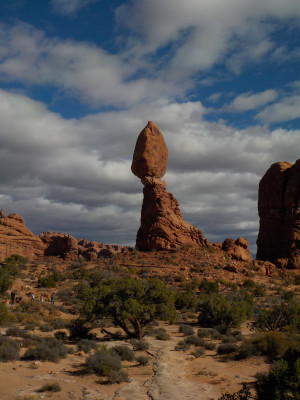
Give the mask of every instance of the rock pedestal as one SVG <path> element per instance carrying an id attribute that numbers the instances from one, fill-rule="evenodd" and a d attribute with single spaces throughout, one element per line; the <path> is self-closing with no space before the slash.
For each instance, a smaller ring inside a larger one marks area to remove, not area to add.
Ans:
<path id="1" fill-rule="evenodd" d="M 151 120 L 138 137 L 133 157 L 132 167 L 132 171 L 136 176 L 140 178 L 144 186 L 143 192 L 144 196 L 141 214 L 141 225 L 138 231 L 136 241 L 136 245 L 139 250 L 172 250 L 184 245 L 210 246 L 210 244 L 207 240 L 197 228 L 184 221 L 180 211 L 178 202 L 171 193 L 168 193 L 166 189 L 166 183 L 160 179 L 164 175 L 167 166 L 168 152 L 163 136 L 156 125 Z"/>
<path id="2" fill-rule="evenodd" d="M 287 162 L 279 162 L 272 165 L 264 175 L 259 184 L 258 209 L 260 220 L 260 227 L 257 242 L 257 259 L 269 261 L 280 267 L 300 269 L 300 158 L 294 165 Z"/>

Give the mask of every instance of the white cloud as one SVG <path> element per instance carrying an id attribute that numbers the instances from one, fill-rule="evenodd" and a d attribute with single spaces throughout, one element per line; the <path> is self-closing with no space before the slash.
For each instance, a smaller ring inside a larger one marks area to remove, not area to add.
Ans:
<path id="1" fill-rule="evenodd" d="M 222 241 L 227 237 L 246 236 L 254 246 L 258 227 L 257 204 L 257 190 L 259 180 L 271 164 L 277 161 L 295 161 L 299 156 L 300 132 L 281 130 L 270 131 L 259 126 L 240 131 L 220 123 L 211 123 L 203 120 L 205 109 L 200 102 L 175 103 L 169 104 L 161 102 L 140 105 L 128 110 L 96 114 L 77 120 L 66 120 L 56 114 L 50 112 L 41 104 L 22 95 L 1 90 L 0 95 L 0 170 L 1 188 L 0 192 L 1 206 L 7 212 L 19 212 L 25 219 L 29 227 L 37 233 L 47 230 L 63 231 L 76 236 L 107 243 L 133 244 L 139 224 L 142 199 L 142 184 L 130 171 L 131 159 L 137 137 L 149 120 L 153 120 L 161 129 L 169 149 L 169 162 L 166 176 L 167 188 L 178 199 L 185 219 L 199 227 L 210 240 Z"/>
<path id="2" fill-rule="evenodd" d="M 282 122 L 296 119 L 300 117 L 300 95 L 293 95 L 295 96 L 286 97 L 281 101 L 271 105 L 267 107 L 263 110 L 257 115 L 257 119 L 267 123 L 271 123 Z"/>
<path id="3" fill-rule="evenodd" d="M 225 109 L 230 111 L 239 112 L 256 109 L 257 108 L 265 105 L 277 99 L 278 95 L 277 91 L 273 90 L 274 89 L 270 89 L 259 93 L 253 93 L 251 92 L 243 93 L 235 98 L 228 106 L 225 106 Z"/>
<path id="4" fill-rule="evenodd" d="M 73 14 L 79 10 L 80 9 L 94 2 L 99 1 L 97 0 L 52 0 L 53 9 L 58 13 L 68 15 Z"/>

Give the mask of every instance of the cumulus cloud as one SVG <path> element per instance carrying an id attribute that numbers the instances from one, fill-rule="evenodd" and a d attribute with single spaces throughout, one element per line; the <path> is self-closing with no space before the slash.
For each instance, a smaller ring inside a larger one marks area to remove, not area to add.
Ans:
<path id="1" fill-rule="evenodd" d="M 54 11 L 58 13 L 63 14 L 69 15 L 73 14 L 80 9 L 87 6 L 88 5 L 97 1 L 99 0 L 52 0 L 52 3 Z"/>
<path id="2" fill-rule="evenodd" d="M 286 121 L 295 119 L 300 118 L 300 95 L 293 96 L 287 97 L 280 101 L 267 107 L 263 110 L 258 113 L 257 118 L 262 121 L 268 123 L 273 123 Z"/>
<path id="3" fill-rule="evenodd" d="M 29 227 L 36 233 L 48 230 L 56 230 L 106 243 L 117 243 L 133 245 L 139 224 L 142 199 L 142 184 L 131 172 L 130 168 L 132 155 L 138 134 L 151 118 L 160 128 L 169 148 L 169 162 L 166 176 L 167 188 L 178 199 L 185 219 L 199 227 L 210 240 L 220 241 L 229 236 L 236 237 L 243 235 L 249 239 L 253 250 L 258 227 L 257 204 L 257 190 L 259 180 L 272 162 L 287 160 L 296 161 L 300 142 L 300 131 L 270 130 L 258 126 L 241 131 L 232 128 L 223 123 L 215 123 L 204 121 L 205 109 L 200 102 L 141 104 L 129 110 L 100 113 L 75 120 L 66 120 L 59 115 L 49 112 L 44 105 L 25 96 L 1 90 L 0 95 L 0 151 L 1 207 L 7 212 L 19 212 L 25 219 Z"/>
<path id="4" fill-rule="evenodd" d="M 228 111 L 241 112 L 258 108 L 267 104 L 277 99 L 278 95 L 277 91 L 273 90 L 274 89 L 270 89 L 259 93 L 246 92 L 248 93 L 243 93 L 235 98 L 229 105 L 225 107 Z"/>

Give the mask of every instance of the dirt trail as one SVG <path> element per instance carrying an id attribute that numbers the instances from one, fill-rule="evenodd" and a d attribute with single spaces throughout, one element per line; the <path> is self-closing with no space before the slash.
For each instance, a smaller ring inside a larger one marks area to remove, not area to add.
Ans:
<path id="1" fill-rule="evenodd" d="M 150 352 L 154 359 L 153 366 L 154 375 L 148 380 L 144 384 L 138 380 L 132 379 L 130 383 L 118 389 L 115 394 L 112 400 L 132 400 L 133 397 L 136 400 L 205 400 L 216 399 L 217 396 L 212 385 L 196 383 L 188 379 L 186 355 L 187 354 L 173 350 L 177 341 L 175 337 L 168 341 L 159 341 L 152 338 L 148 338 L 151 350 Z"/>

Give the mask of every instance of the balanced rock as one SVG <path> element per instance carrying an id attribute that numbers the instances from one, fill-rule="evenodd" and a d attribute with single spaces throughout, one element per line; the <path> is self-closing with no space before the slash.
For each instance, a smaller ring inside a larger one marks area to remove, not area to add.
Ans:
<path id="1" fill-rule="evenodd" d="M 19 215 L 15 213 L 6 216 L 3 210 L 1 210 L 0 215 L 0 261 L 2 261 L 13 254 L 17 254 L 27 258 L 30 260 L 34 260 L 44 256 L 45 245 L 38 236 L 34 235 L 25 225 L 24 219 Z"/>
<path id="2" fill-rule="evenodd" d="M 164 139 L 158 127 L 150 120 L 147 125 L 139 135 L 135 147 L 131 169 L 134 175 L 135 175 L 141 179 L 147 176 L 158 178 L 162 178 L 166 172 L 168 157 L 168 150 Z"/>
<path id="3" fill-rule="evenodd" d="M 141 214 L 141 225 L 137 233 L 136 244 L 137 248 L 141 250 L 172 250 L 184 245 L 209 246 L 211 245 L 197 228 L 184 221 L 180 211 L 178 202 L 171 193 L 167 192 L 165 182 L 160 179 L 166 171 L 168 150 L 162 135 L 158 128 L 150 121 L 138 138 L 133 157 L 132 168 L 132 172 L 141 179 L 144 186 L 143 192 L 144 196 Z"/>
<path id="4" fill-rule="evenodd" d="M 257 241 L 257 259 L 271 262 L 280 267 L 300 269 L 300 158 L 294 165 L 288 162 L 279 162 L 272 165 L 265 174 L 261 180 L 259 185 L 258 204 L 258 211 L 260 219 L 260 226 Z"/>

